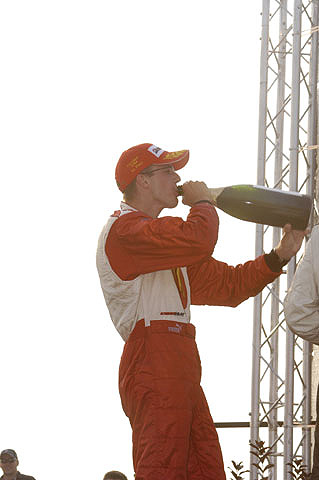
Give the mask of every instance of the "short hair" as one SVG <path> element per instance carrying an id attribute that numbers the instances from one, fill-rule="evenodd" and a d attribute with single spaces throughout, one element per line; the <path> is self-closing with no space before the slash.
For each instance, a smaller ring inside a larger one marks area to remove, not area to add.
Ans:
<path id="1" fill-rule="evenodd" d="M 124 199 L 126 201 L 131 201 L 133 198 L 136 192 L 136 177 L 126 188 L 123 193 Z"/>
<path id="2" fill-rule="evenodd" d="M 103 480 L 128 480 L 126 476 L 122 473 L 118 471 L 108 471 L 104 476 Z"/>

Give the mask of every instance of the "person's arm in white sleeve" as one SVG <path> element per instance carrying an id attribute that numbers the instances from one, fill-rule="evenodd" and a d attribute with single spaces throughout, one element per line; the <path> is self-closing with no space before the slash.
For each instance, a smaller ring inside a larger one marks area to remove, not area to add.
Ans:
<path id="1" fill-rule="evenodd" d="M 307 244 L 305 254 L 297 268 L 296 272 L 284 302 L 284 308 L 286 320 L 289 328 L 296 334 L 302 338 L 315 344 L 319 344 L 319 245 L 319 225 L 313 229 L 310 239 Z"/>

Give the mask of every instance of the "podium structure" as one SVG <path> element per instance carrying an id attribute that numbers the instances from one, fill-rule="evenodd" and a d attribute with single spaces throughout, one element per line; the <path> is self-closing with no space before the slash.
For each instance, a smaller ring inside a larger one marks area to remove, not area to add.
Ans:
<path id="1" fill-rule="evenodd" d="M 319 7 L 318 0 L 262 0 L 262 17 L 258 145 L 257 185 L 305 193 L 315 198 L 316 194 L 318 140 L 318 102 L 317 93 L 318 71 L 318 15 Z M 314 419 L 311 413 L 311 383 L 312 345 L 295 336 L 286 327 L 283 308 L 283 301 L 294 274 L 296 266 L 303 252 L 302 252 L 285 267 L 287 274 L 283 275 L 254 299 L 254 329 L 253 334 L 250 442 L 263 441 L 271 450 L 269 476 L 271 480 L 293 480 L 292 467 L 296 459 L 302 459 L 302 463 L 310 472 L 311 464 L 311 440 L 314 428 Z M 256 256 L 270 249 L 278 243 L 281 235 L 281 229 L 256 225 Z M 251 454 L 250 480 L 261 478 L 256 461 L 256 456 Z M 315 209 L 310 218 L 310 227 L 316 220 Z M 316 388 L 317 379 L 313 383 Z"/>

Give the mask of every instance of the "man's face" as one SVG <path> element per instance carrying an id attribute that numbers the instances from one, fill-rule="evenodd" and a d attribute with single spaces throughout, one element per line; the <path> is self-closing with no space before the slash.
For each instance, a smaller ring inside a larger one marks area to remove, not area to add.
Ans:
<path id="1" fill-rule="evenodd" d="M 0 462 L 0 466 L 3 471 L 4 474 L 13 474 L 17 473 L 18 460 L 10 455 L 5 454 L 1 457 Z"/>
<path id="2" fill-rule="evenodd" d="M 153 198 L 155 203 L 161 208 L 174 208 L 178 202 L 177 198 L 178 194 L 176 184 L 180 181 L 180 177 L 175 171 L 172 165 L 153 165 L 148 169 L 147 174 L 150 179 Z"/>

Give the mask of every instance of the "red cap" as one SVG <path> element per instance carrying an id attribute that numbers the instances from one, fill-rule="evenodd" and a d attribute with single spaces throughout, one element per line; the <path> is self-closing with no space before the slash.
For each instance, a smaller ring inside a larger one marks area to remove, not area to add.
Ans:
<path id="1" fill-rule="evenodd" d="M 149 143 L 145 143 L 130 148 L 122 153 L 116 167 L 115 174 L 115 178 L 119 188 L 123 193 L 126 188 L 136 177 L 140 172 L 151 165 L 169 164 L 173 164 L 175 170 L 179 170 L 185 166 L 189 159 L 189 150 L 183 150 L 175 152 L 167 152 L 154 145 Z"/>

